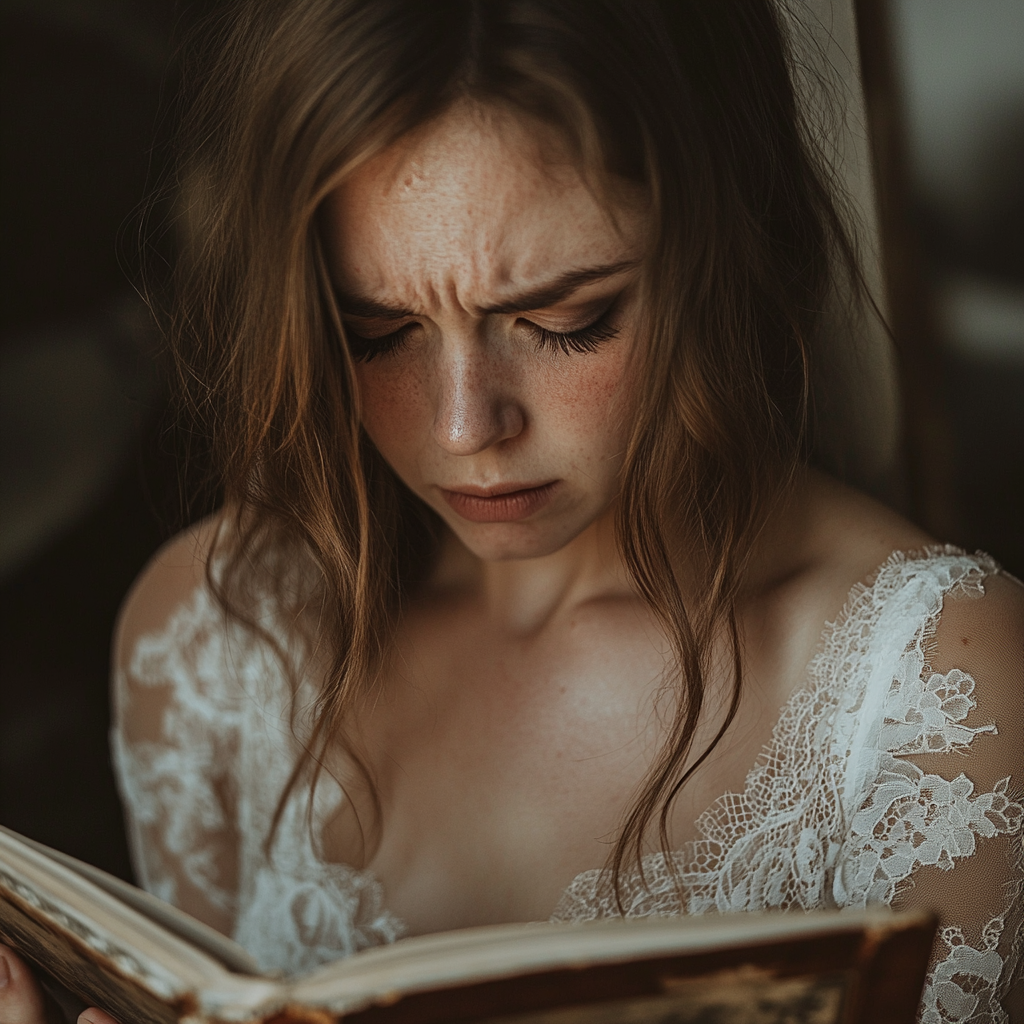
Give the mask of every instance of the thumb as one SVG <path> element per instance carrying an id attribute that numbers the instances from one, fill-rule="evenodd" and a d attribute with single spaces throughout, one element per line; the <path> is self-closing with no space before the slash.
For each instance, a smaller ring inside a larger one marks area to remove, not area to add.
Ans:
<path id="1" fill-rule="evenodd" d="M 90 1008 L 83 1012 L 78 1019 L 78 1024 L 119 1024 L 116 1020 L 103 1011 L 96 1008 Z"/>
<path id="2" fill-rule="evenodd" d="M 0 1020 L 5 1024 L 46 1024 L 46 1015 L 42 993 L 31 973 L 19 957 L 7 947 L 0 945 Z"/>

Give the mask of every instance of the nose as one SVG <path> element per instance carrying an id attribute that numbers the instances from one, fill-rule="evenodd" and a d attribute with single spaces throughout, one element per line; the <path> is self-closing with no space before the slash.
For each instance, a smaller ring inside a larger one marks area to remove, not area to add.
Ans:
<path id="1" fill-rule="evenodd" d="M 472 455 L 520 434 L 526 425 L 525 411 L 500 361 L 489 356 L 484 345 L 472 344 L 449 350 L 441 358 L 433 433 L 438 444 L 449 453 L 457 455 Z"/>

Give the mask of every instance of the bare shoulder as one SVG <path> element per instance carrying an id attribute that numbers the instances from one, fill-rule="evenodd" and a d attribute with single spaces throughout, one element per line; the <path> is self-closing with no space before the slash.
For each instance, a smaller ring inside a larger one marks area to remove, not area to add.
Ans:
<path id="1" fill-rule="evenodd" d="M 927 646 L 930 670 L 942 675 L 957 671 L 959 683 L 971 690 L 969 702 L 974 708 L 966 724 L 998 721 L 1000 740 L 994 742 L 986 736 L 975 751 L 980 784 L 992 784 L 1009 773 L 1019 778 L 1022 770 L 1019 754 L 1024 748 L 1024 718 L 1011 709 L 1018 706 L 1024 689 L 1024 586 L 1011 576 L 994 571 L 978 579 L 969 579 L 946 595 L 936 629 Z M 807 491 L 807 528 L 811 592 L 828 593 L 833 604 L 856 583 L 868 581 L 893 552 L 916 552 L 935 544 L 935 539 L 880 503 L 820 476 L 810 479 Z"/>
<path id="2" fill-rule="evenodd" d="M 807 564 L 823 577 L 832 578 L 845 588 L 869 580 L 894 552 L 915 553 L 937 545 L 937 540 L 897 513 L 873 499 L 816 473 L 809 478 L 806 494 Z M 936 656 L 941 660 L 948 652 L 975 658 L 999 651 L 1019 653 L 1024 631 L 1024 586 L 1010 575 L 999 572 L 986 575 L 979 588 L 962 594 L 954 592 L 944 606 Z M 1015 662 L 1024 672 L 1024 658 Z"/>
<path id="3" fill-rule="evenodd" d="M 1024 585 L 1013 577 L 1000 572 L 985 575 L 977 589 L 969 588 L 963 593 L 954 592 L 945 603 L 936 641 L 933 665 L 937 670 L 945 671 L 954 666 L 953 662 L 969 662 L 983 673 L 995 677 L 1009 673 L 1014 679 L 1020 692 L 1024 692 Z"/>
<path id="4" fill-rule="evenodd" d="M 821 474 L 811 472 L 808 476 L 805 487 L 807 538 L 810 561 L 832 578 L 846 580 L 848 587 L 870 577 L 895 552 L 919 551 L 936 543 L 936 539 L 895 511 L 876 500 Z"/>
<path id="5" fill-rule="evenodd" d="M 1024 683 L 1024 586 L 1009 575 L 990 573 L 946 594 L 936 632 L 926 645 L 928 667 L 922 676 L 930 706 L 920 706 L 945 743 L 928 745 L 934 752 L 903 755 L 921 771 L 937 796 L 922 819 L 938 835 L 945 828 L 947 865 L 930 861 L 915 873 L 913 885 L 900 895 L 897 904 L 938 909 L 948 924 L 961 927 L 967 944 L 990 958 L 996 951 L 991 944 L 1005 927 L 1006 938 L 1013 935 L 1021 920 L 1009 895 L 1024 882 L 1015 850 L 1024 816 L 1024 717 L 1020 712 Z M 1005 957 L 1010 949 L 1005 937 L 998 951 Z M 947 790 L 935 779 L 948 781 Z"/>
<path id="6" fill-rule="evenodd" d="M 113 644 L 114 663 L 120 668 L 125 668 L 139 638 L 164 628 L 178 609 L 190 599 L 198 587 L 204 584 L 208 557 L 218 528 L 219 518 L 215 516 L 201 521 L 178 534 L 157 551 L 134 582 L 121 606 L 115 630 Z"/>
<path id="7" fill-rule="evenodd" d="M 761 538 L 760 579 L 754 586 L 783 612 L 790 633 L 803 633 L 807 643 L 816 643 L 824 622 L 833 620 L 841 611 L 855 585 L 868 582 L 894 551 L 917 551 L 936 543 L 932 537 L 897 513 L 871 498 L 817 472 L 808 471 L 770 522 Z"/>
<path id="8" fill-rule="evenodd" d="M 979 585 L 950 593 L 944 603 L 942 613 L 929 653 L 930 669 L 946 678 L 950 693 L 962 692 L 972 710 L 964 721 L 967 726 L 995 725 L 997 732 L 977 738 L 972 780 L 985 792 L 1001 779 L 1010 775 L 1018 792 L 1024 783 L 1024 718 L 1019 711 L 1024 690 L 1024 586 L 1014 578 L 1003 574 L 986 575 Z"/>

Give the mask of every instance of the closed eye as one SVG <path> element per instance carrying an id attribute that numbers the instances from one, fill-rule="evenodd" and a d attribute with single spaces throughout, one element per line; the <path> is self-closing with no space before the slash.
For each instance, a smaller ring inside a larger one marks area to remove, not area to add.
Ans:
<path id="1" fill-rule="evenodd" d="M 534 336 L 539 349 L 558 350 L 566 354 L 593 352 L 604 342 L 618 335 L 620 328 L 613 321 L 614 303 L 591 323 L 573 331 L 560 332 L 545 328 L 527 319 L 517 321 Z M 346 326 L 345 335 L 352 357 L 361 362 L 369 362 L 378 357 L 391 354 L 399 350 L 406 342 L 411 331 L 421 325 L 417 322 L 410 322 L 387 334 L 371 337 L 358 334 L 350 326 Z"/>
<path id="2" fill-rule="evenodd" d="M 574 353 L 589 353 L 595 351 L 601 343 L 615 337 L 619 332 L 619 328 L 612 320 L 612 308 L 609 308 L 590 324 L 571 332 L 557 332 L 542 327 L 528 320 L 520 321 L 534 336 L 540 349 L 559 350 L 567 354 Z"/>
<path id="3" fill-rule="evenodd" d="M 382 336 L 368 337 L 358 334 L 348 325 L 345 329 L 345 338 L 353 358 L 362 362 L 369 362 L 378 357 L 393 353 L 399 349 L 406 341 L 411 329 L 421 326 L 416 322 L 412 322 L 404 325 L 396 330 Z"/>

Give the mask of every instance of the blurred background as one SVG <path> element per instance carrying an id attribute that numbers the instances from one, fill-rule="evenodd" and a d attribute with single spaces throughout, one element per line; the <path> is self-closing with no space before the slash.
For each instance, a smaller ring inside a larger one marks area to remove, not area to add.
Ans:
<path id="1" fill-rule="evenodd" d="M 178 495 L 180 461 L 168 419 L 159 345 L 137 294 L 139 204 L 164 171 L 177 71 L 174 43 L 216 0 L 0 0 L 2 276 L 0 373 L 0 823 L 130 878 L 130 870 L 107 750 L 109 643 L 116 610 L 132 580 L 157 546 L 183 524 Z M 1024 577 L 1024 15 L 1021 0 L 880 0 L 891 46 L 891 99 L 899 117 L 903 219 L 920 287 L 917 311 L 927 328 L 903 365 L 915 429 L 906 450 L 906 485 L 894 491 L 906 512 L 949 542 L 989 551 L 1013 573 Z"/>

